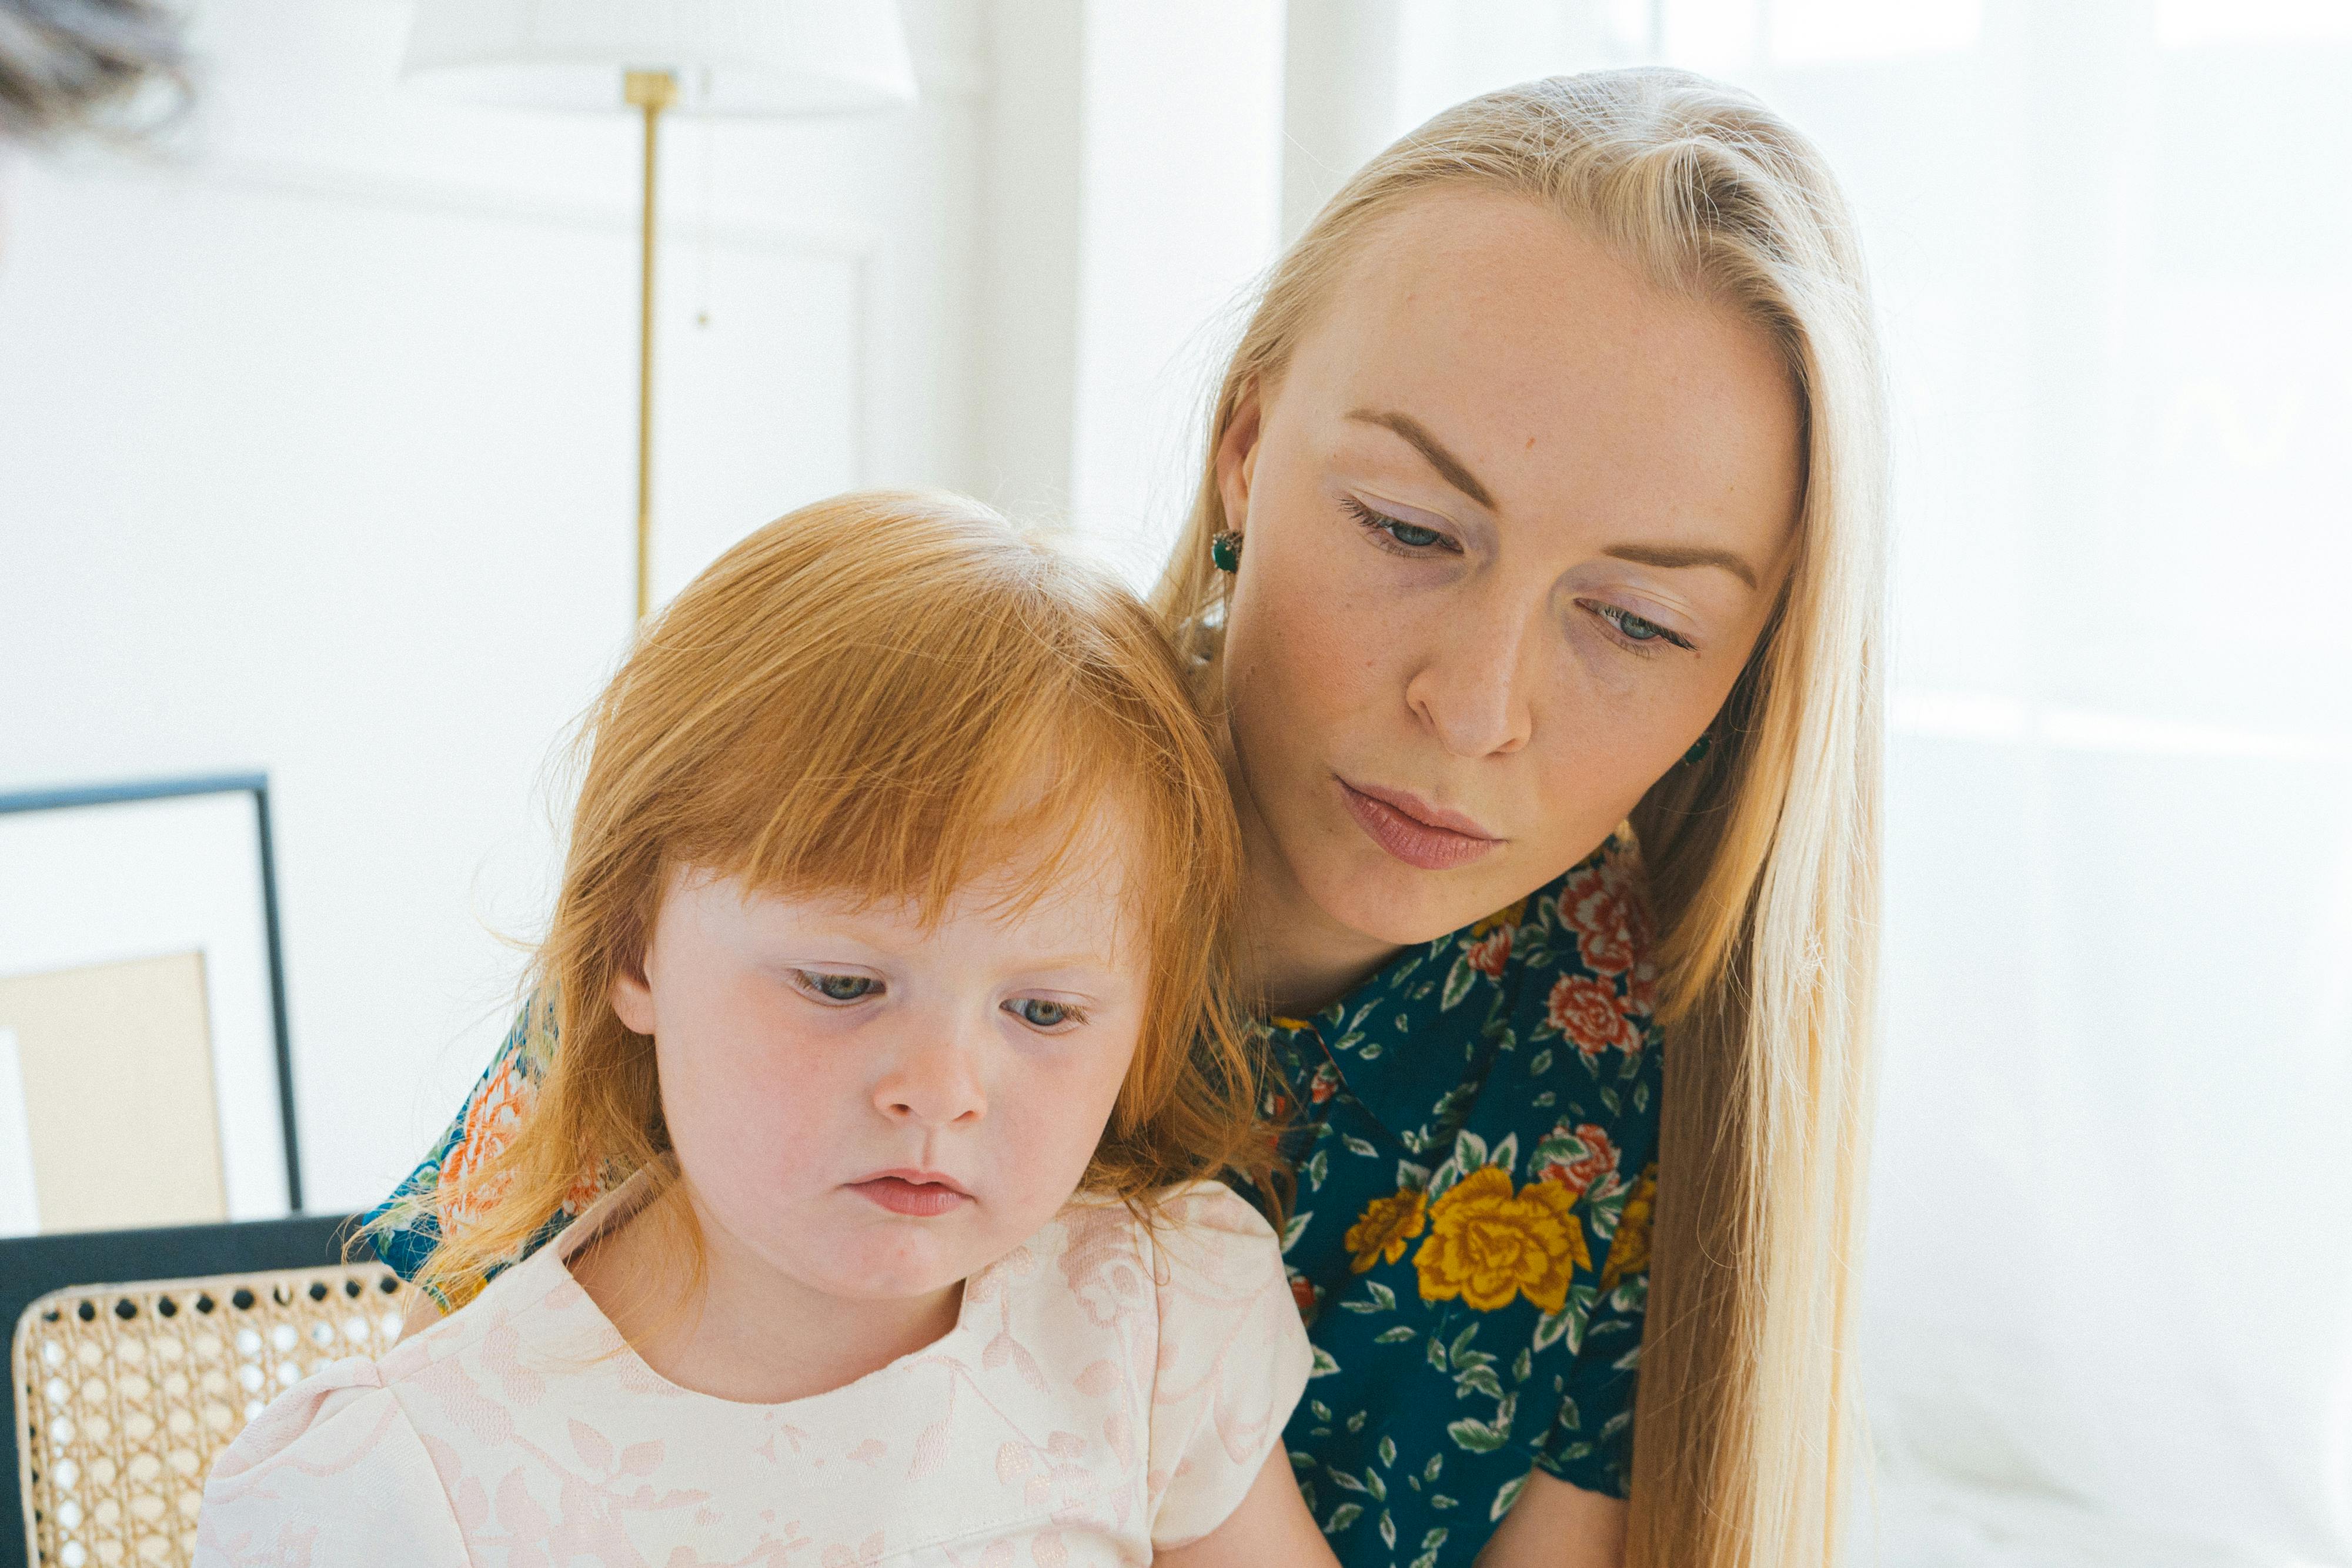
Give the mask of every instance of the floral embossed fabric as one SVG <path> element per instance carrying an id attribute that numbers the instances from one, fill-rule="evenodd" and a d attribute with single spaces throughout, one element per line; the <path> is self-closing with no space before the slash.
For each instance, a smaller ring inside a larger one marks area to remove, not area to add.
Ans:
<path id="1" fill-rule="evenodd" d="M 635 1201 L 635 1183 L 614 1194 L 562 1239 L 502 1275 L 473 1304 L 375 1362 L 344 1361 L 289 1390 L 251 1424 L 216 1465 L 205 1490 L 195 1561 L 203 1568 L 478 1565 L 536 1568 L 578 1561 L 807 1568 L 1146 1564 L 1155 1550 L 1209 1533 L 1237 1506 L 1276 1446 L 1311 1359 L 1268 1226 L 1228 1190 L 1207 1183 L 1171 1197 L 1163 1226 L 1150 1229 L 1121 1207 L 1074 1204 L 1037 1237 L 966 1281 L 957 1325 L 946 1337 L 837 1391 L 776 1406 L 731 1403 L 672 1385 L 630 1351 L 563 1263 L 581 1239 Z"/>

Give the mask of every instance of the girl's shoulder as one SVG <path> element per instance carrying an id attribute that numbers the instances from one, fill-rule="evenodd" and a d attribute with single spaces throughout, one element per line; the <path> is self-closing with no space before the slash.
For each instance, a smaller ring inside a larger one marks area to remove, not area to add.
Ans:
<path id="1" fill-rule="evenodd" d="M 215 1462 L 205 1487 L 193 1561 L 200 1568 L 226 1568 L 228 1563 L 286 1559 L 353 1564 L 464 1564 L 471 1559 L 431 1452 L 376 1362 L 353 1360 L 335 1364 L 293 1387 L 257 1416 Z"/>
<path id="2" fill-rule="evenodd" d="M 1220 1182 L 1200 1182 L 1158 1195 L 1140 1215 L 1122 1206 L 1074 1203 L 1057 1222 L 1054 1275 L 1076 1319 L 1108 1329 L 1129 1314 L 1150 1332 L 1133 1335 L 1129 1364 L 1141 1408 L 1151 1541 L 1162 1548 L 1204 1536 L 1233 1513 L 1280 1436 L 1311 1374 L 1315 1358 L 1286 1278 L 1278 1236 L 1259 1211 Z"/>
<path id="3" fill-rule="evenodd" d="M 1279 1239 L 1260 1212 L 1222 1183 L 1203 1180 L 1160 1193 L 1140 1207 L 1085 1196 L 1072 1201 L 1044 1232 L 966 1282 L 966 1301 L 979 1305 L 1014 1293 L 1048 1298 L 1047 1311 L 1074 1309 L 1078 1317 L 1101 1325 L 1129 1312 L 1166 1319 L 1172 1301 L 1179 1319 L 1192 1301 L 1221 1293 L 1238 1301 L 1258 1288 L 1283 1281 Z"/>

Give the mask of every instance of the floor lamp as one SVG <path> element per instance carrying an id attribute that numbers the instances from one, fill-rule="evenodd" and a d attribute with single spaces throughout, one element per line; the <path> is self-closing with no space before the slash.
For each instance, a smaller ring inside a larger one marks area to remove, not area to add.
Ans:
<path id="1" fill-rule="evenodd" d="M 850 113 L 910 104 L 916 98 L 915 76 L 895 0 L 418 0 L 403 68 L 405 79 L 440 94 L 473 102 L 567 110 L 629 110 L 643 118 L 643 172 L 635 575 L 636 615 L 649 610 L 650 464 L 658 127 L 665 115 L 808 116 Z"/>

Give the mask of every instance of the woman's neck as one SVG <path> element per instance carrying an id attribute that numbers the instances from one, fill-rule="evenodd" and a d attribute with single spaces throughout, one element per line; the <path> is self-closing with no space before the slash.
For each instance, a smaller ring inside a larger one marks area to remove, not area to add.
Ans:
<path id="1" fill-rule="evenodd" d="M 1336 1001 L 1384 966 L 1401 948 L 1339 923 L 1311 898 L 1287 864 L 1256 806 L 1250 787 L 1227 745 L 1225 761 L 1242 834 L 1241 925 L 1246 983 L 1276 1016 L 1305 1017 Z"/>
<path id="2" fill-rule="evenodd" d="M 677 1386 L 736 1403 L 779 1404 L 831 1392 L 936 1342 L 955 1327 L 961 1304 L 961 1283 L 923 1297 L 877 1301 L 835 1297 L 808 1289 L 743 1247 L 698 1211 L 705 1262 L 701 1289 L 694 1300 L 679 1304 L 674 1298 L 690 1192 L 679 1186 L 570 1260 L 572 1274 L 651 1369 Z"/>

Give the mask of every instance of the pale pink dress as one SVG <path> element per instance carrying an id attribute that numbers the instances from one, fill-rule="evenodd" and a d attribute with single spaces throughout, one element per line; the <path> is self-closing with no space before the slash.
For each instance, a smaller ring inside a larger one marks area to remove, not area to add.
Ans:
<path id="1" fill-rule="evenodd" d="M 1226 1188 L 1205 1183 L 1171 1198 L 1165 1228 L 1146 1229 L 1120 1207 L 1073 1206 L 1030 1241 L 966 1281 L 957 1326 L 942 1340 L 834 1392 L 772 1406 L 729 1402 L 674 1386 L 629 1350 L 564 1265 L 578 1242 L 637 1200 L 632 1183 L 455 1315 L 375 1361 L 341 1362 L 288 1391 L 254 1421 L 215 1464 L 205 1493 L 194 1560 L 200 1568 L 601 1564 L 677 1568 L 866 1568 L 891 1565 L 1130 1564 L 1212 1531 L 1235 1509 L 1276 1445 L 1307 1377 L 1312 1355 L 1266 1222 Z"/>

